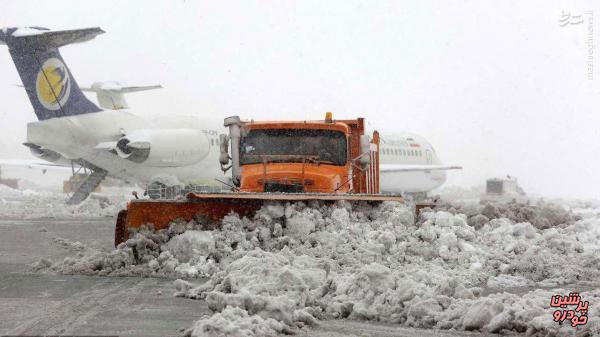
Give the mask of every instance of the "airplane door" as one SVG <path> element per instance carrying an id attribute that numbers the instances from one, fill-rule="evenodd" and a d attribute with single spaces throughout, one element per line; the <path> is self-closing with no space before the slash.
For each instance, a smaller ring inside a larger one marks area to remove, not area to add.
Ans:
<path id="1" fill-rule="evenodd" d="M 426 156 L 427 164 L 432 164 L 432 155 L 430 150 L 428 148 L 426 151 Z"/>

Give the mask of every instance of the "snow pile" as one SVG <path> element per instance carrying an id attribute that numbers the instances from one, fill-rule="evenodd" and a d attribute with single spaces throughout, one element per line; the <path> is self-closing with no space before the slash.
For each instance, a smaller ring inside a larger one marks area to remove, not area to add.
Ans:
<path id="1" fill-rule="evenodd" d="M 553 322 L 549 296 L 564 290 L 535 290 L 516 295 L 505 292 L 511 288 L 540 285 L 557 286 L 595 281 L 600 275 L 599 257 L 600 218 L 578 220 L 569 212 L 551 205 L 484 205 L 468 204 L 447 206 L 445 211 L 424 212 L 415 223 L 411 209 L 399 204 L 387 202 L 376 207 L 339 202 L 332 205 L 314 204 L 265 205 L 251 220 L 234 214 L 224 217 L 219 230 L 207 232 L 195 221 L 173 223 L 168 230 L 154 231 L 143 227 L 112 252 L 103 252 L 74 243 L 68 244 L 77 256 L 49 266 L 47 261 L 40 261 L 39 268 L 66 273 L 161 276 L 188 278 L 175 281 L 179 296 L 205 300 L 215 315 L 198 320 L 186 333 L 195 336 L 239 335 L 248 336 L 274 335 L 296 331 L 300 327 L 316 325 L 319 319 L 341 318 L 382 321 L 416 327 L 499 332 L 504 329 L 527 332 L 533 335 L 564 335 L 575 330 Z M 590 332 L 597 328 L 600 293 L 588 291 L 581 296 L 590 302 L 590 322 L 580 329 Z M 196 284 L 193 278 L 209 278 L 205 282 Z"/>
<path id="2" fill-rule="evenodd" d="M 44 191 L 18 190 L 0 185 L 0 217 L 5 218 L 31 219 L 40 218 L 90 217 L 99 217 L 114 216 L 119 210 L 123 208 L 129 198 L 124 194 L 107 195 L 97 194 L 93 194 L 87 199 L 79 205 L 66 205 L 67 195 L 65 194 Z"/>
<path id="3" fill-rule="evenodd" d="M 227 307 L 221 312 L 210 317 L 206 317 L 196 322 L 193 330 L 187 331 L 189 335 L 197 336 L 218 337 L 251 337 L 255 336 L 274 337 L 281 336 L 282 333 L 289 334 L 294 333 L 287 326 L 271 318 L 264 319 L 260 316 L 256 315 L 250 315 L 244 310 L 234 307 Z"/>
<path id="4" fill-rule="evenodd" d="M 24 193 L 28 193 L 27 191 L 23 191 L 6 186 L 7 185 L 0 184 L 0 198 L 7 199 L 12 199 L 21 198 L 23 194 Z"/>
<path id="5" fill-rule="evenodd" d="M 438 323 L 436 327 L 444 329 L 477 330 L 499 333 L 505 330 L 524 332 L 529 336 L 598 336 L 600 332 L 600 316 L 598 312 L 600 308 L 600 291 L 584 292 L 580 293 L 583 300 L 589 301 L 588 320 L 586 325 L 580 326 L 575 330 L 567 320 L 561 325 L 553 321 L 553 312 L 557 309 L 550 306 L 550 300 L 553 295 L 558 294 L 566 295 L 575 289 L 565 289 L 543 290 L 538 289 L 524 294 L 497 293 L 475 299 L 460 299 L 453 301 L 441 311 L 428 311 Z"/>
<path id="6" fill-rule="evenodd" d="M 179 296 L 205 299 L 218 318 L 229 308 L 243 309 L 243 318 L 231 317 L 226 326 L 243 326 L 248 317 L 273 318 L 291 328 L 316 324 L 315 319 L 345 318 L 374 320 L 402 324 L 414 327 L 489 331 L 496 332 L 506 329 L 541 335 L 565 334 L 575 331 L 569 327 L 561 327 L 553 321 L 549 300 L 554 291 L 533 291 L 519 296 L 503 292 L 484 296 L 484 289 L 498 289 L 539 284 L 552 285 L 595 280 L 600 275 L 594 253 L 598 246 L 588 246 L 589 252 L 578 240 L 578 236 L 589 231 L 580 223 L 569 225 L 571 219 L 552 209 L 534 208 L 537 217 L 566 220 L 558 228 L 542 229 L 525 222 L 515 223 L 505 218 L 490 220 L 477 230 L 467 224 L 467 215 L 445 212 L 425 213 L 416 226 L 412 225 L 409 212 L 399 205 L 385 204 L 379 209 L 358 208 L 353 210 L 346 203 L 330 207 L 287 206 L 283 209 L 271 206 L 260 211 L 253 221 L 230 216 L 223 220 L 223 227 L 236 236 L 223 236 L 237 249 L 227 250 L 228 262 L 222 261 L 223 269 L 212 276 L 208 282 L 197 286 L 181 280 Z M 192 336 L 210 335 L 203 328 L 210 317 L 197 322 L 188 332 Z M 600 293 L 583 293 L 593 301 Z M 517 208 L 507 207 L 518 218 Z M 287 229 L 290 223 L 300 228 Z M 594 329 L 594 323 L 582 328 Z"/>
<path id="7" fill-rule="evenodd" d="M 44 262 L 33 265 L 34 270 L 47 270 L 65 274 L 77 274 L 111 276 L 133 276 L 185 278 L 201 277 L 214 274 L 217 269 L 214 259 L 208 257 L 213 255 L 215 250 L 215 242 L 212 232 L 198 230 L 201 226 L 192 222 L 186 223 L 179 222 L 171 225 L 169 229 L 156 232 L 146 227 L 142 228 L 133 234 L 132 238 L 121 244 L 114 250 L 109 252 L 85 245 L 79 242 L 73 242 L 63 239 L 56 239 L 54 242 L 77 254 L 73 257 L 66 257 L 63 261 L 49 265 Z"/>
<path id="8" fill-rule="evenodd" d="M 581 218 L 561 206 L 553 203 L 542 201 L 538 201 L 536 204 L 511 202 L 509 203 L 486 203 L 482 204 L 473 202 L 455 202 L 442 204 L 437 206 L 435 210 L 446 210 L 454 214 L 459 213 L 467 215 L 469 224 L 477 228 L 493 219 L 505 218 L 517 223 L 524 222 L 528 222 L 537 228 L 544 229 L 553 227 L 570 225 Z"/>

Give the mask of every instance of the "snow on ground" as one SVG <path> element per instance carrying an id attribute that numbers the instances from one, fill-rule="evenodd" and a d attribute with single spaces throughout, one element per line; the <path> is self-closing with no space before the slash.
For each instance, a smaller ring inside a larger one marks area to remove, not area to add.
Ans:
<path id="1" fill-rule="evenodd" d="M 550 203 L 489 205 L 466 203 L 440 205 L 439 210 L 424 212 L 415 222 L 411 209 L 401 204 L 387 202 L 375 207 L 340 202 L 329 206 L 316 203 L 284 205 L 273 204 L 263 207 L 252 220 L 232 214 L 223 219 L 220 230 L 202 231 L 195 221 L 173 223 L 169 229 L 156 232 L 144 227 L 115 250 L 107 252 L 64 240 L 56 241 L 74 252 L 74 256 L 57 263 L 41 259 L 33 269 L 63 273 L 124 276 L 134 275 L 181 278 L 175 281 L 179 296 L 205 300 L 214 314 L 197 321 L 186 333 L 193 336 L 267 336 L 293 332 L 300 328 L 318 324 L 318 320 L 339 318 L 388 322 L 413 327 L 497 332 L 512 330 L 538 336 L 574 335 L 576 330 L 566 324 L 560 326 L 553 321 L 550 299 L 553 294 L 567 295 L 574 285 L 596 285 L 600 272 L 600 220 L 597 216 L 581 219 L 564 208 Z M 580 293 L 590 304 L 588 324 L 577 329 L 579 336 L 600 334 L 600 290 Z M 506 291 L 516 287 L 545 287 L 517 295 Z"/>
<path id="2" fill-rule="evenodd" d="M 123 190 L 110 190 L 106 193 L 95 193 L 82 203 L 78 205 L 69 206 L 65 204 L 68 198 L 66 194 L 47 191 L 21 190 L 14 189 L 0 184 L 0 217 L 5 218 L 31 219 L 38 218 L 92 217 L 115 216 L 119 210 L 125 207 L 126 203 L 131 197 Z"/>

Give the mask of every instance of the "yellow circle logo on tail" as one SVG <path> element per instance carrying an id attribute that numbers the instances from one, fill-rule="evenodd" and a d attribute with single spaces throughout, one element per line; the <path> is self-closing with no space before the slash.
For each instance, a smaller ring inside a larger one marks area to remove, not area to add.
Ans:
<path id="1" fill-rule="evenodd" d="M 45 108 L 51 110 L 57 110 L 67 102 L 70 92 L 70 80 L 68 70 L 62 61 L 57 58 L 51 58 L 45 61 L 38 73 L 36 81 L 36 90 L 38 99 Z"/>

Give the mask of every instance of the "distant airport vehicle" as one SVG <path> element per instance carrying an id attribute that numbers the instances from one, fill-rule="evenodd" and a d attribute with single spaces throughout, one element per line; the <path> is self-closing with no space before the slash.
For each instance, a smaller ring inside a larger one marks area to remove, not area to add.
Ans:
<path id="1" fill-rule="evenodd" d="M 509 200 L 523 201 L 526 195 L 523 189 L 519 186 L 516 178 L 509 176 L 505 178 L 491 178 L 486 181 L 486 192 L 481 197 L 481 201 L 511 201 Z"/>
<path id="2" fill-rule="evenodd" d="M 153 120 L 131 112 L 123 98 L 121 93 L 148 89 L 100 83 L 88 89 L 97 92 L 101 108 L 87 99 L 58 51 L 61 46 L 88 41 L 105 32 L 98 28 L 93 28 L 57 31 L 36 27 L 32 28 L 5 28 L 0 30 L 0 43 L 7 45 L 38 120 L 27 124 L 27 140 L 24 144 L 41 162 L 22 161 L 24 166 L 83 166 L 91 172 L 68 200 L 68 204 L 76 204 L 82 201 L 108 176 L 145 186 L 216 185 L 216 179 L 222 179 L 225 175 L 215 163 L 220 154 L 218 132 L 222 127 L 210 120 L 193 116 L 176 116 L 171 113 L 160 121 Z M 446 178 L 445 170 L 461 168 L 441 164 L 432 146 L 422 138 L 415 135 L 402 134 L 396 137 L 381 137 L 381 190 L 391 192 L 406 192 L 417 193 L 426 192 L 443 184 Z M 9 164 L 19 164 L 13 160 L 0 163 Z"/>

